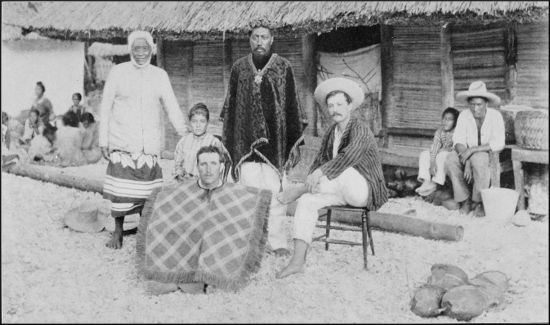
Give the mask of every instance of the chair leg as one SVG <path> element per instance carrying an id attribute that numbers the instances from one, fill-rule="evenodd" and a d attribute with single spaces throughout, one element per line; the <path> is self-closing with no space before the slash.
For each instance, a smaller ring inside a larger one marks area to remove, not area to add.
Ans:
<path id="1" fill-rule="evenodd" d="M 364 269 L 367 270 L 367 261 L 368 241 L 368 236 L 367 231 L 368 233 L 367 219 L 368 217 L 366 211 L 364 211 L 361 216 L 362 220 L 362 235 L 363 249 Z"/>
<path id="2" fill-rule="evenodd" d="M 375 255 L 373 239 L 370 226 L 370 218 L 368 214 L 368 211 L 365 211 L 367 223 L 367 229 L 369 240 L 370 245 L 372 254 L 373 256 Z"/>
<path id="3" fill-rule="evenodd" d="M 330 230 L 330 225 L 331 219 L 332 209 L 328 209 L 327 211 L 326 220 L 326 225 L 325 250 L 327 250 L 329 249 L 329 245 L 328 241 Z"/>

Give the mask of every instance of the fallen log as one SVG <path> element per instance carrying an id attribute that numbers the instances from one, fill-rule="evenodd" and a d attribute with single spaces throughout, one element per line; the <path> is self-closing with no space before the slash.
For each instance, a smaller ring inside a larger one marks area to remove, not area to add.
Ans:
<path id="1" fill-rule="evenodd" d="M 394 214 L 369 211 L 370 225 L 372 228 L 384 231 L 399 233 L 436 240 L 459 241 L 463 239 L 464 230 L 462 226 L 458 225 L 453 225 L 428 221 L 398 214 Z M 359 214 L 348 214 L 334 211 L 331 220 L 357 226 L 361 226 L 361 219 Z"/>
<path id="2" fill-rule="evenodd" d="M 39 166 L 28 164 L 18 164 L 20 163 L 6 167 L 3 171 L 20 176 L 29 177 L 33 179 L 53 183 L 58 185 L 85 191 L 103 193 L 103 180 L 95 180 L 75 175 L 67 174 L 63 169 L 49 166 Z"/>

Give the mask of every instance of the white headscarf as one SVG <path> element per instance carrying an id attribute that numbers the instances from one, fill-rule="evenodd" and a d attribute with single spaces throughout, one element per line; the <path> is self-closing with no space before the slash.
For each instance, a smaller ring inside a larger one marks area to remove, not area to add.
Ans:
<path id="1" fill-rule="evenodd" d="M 147 67 L 150 63 L 151 58 L 155 49 L 155 45 L 153 41 L 153 39 L 150 33 L 146 31 L 134 31 L 128 35 L 128 47 L 130 54 L 131 61 L 135 67 L 140 68 Z M 146 41 L 149 45 L 151 49 L 151 53 L 148 59 L 145 63 L 141 65 L 136 62 L 132 54 L 132 46 L 135 40 L 141 38 L 146 40 Z"/>

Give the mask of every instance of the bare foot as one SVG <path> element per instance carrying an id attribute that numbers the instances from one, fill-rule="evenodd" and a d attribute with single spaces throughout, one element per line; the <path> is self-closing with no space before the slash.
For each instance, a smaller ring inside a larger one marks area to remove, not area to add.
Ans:
<path id="1" fill-rule="evenodd" d="M 307 187 L 303 184 L 299 184 L 301 185 L 294 185 L 289 187 L 283 191 L 277 194 L 277 198 L 280 203 L 284 204 L 288 204 L 296 200 L 301 196 L 307 192 Z"/>
<path id="2" fill-rule="evenodd" d="M 174 283 L 164 283 L 152 280 L 146 282 L 146 289 L 145 287 L 146 292 L 150 295 L 159 295 L 166 294 L 172 292 L 177 291 L 178 287 L 178 285 Z"/>
<path id="3" fill-rule="evenodd" d="M 285 268 L 275 275 L 277 279 L 282 279 L 292 275 L 295 274 L 303 273 L 304 271 L 304 264 L 290 263 Z"/>
<path id="4" fill-rule="evenodd" d="M 474 212 L 474 216 L 477 217 L 484 217 L 485 215 L 483 204 L 480 202 L 478 202 L 475 207 Z"/>
<path id="5" fill-rule="evenodd" d="M 460 206 L 459 212 L 466 215 L 471 212 L 472 208 L 472 204 L 470 200 L 468 199 L 461 203 L 461 208 Z"/>
<path id="6" fill-rule="evenodd" d="M 115 231 L 112 236 L 110 240 L 107 242 L 105 246 L 112 249 L 119 249 L 122 247 L 123 237 L 122 232 L 119 232 Z"/>

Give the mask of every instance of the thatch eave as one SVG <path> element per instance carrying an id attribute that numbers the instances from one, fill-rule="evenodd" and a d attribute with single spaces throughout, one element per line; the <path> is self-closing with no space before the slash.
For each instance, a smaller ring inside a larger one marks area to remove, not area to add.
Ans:
<path id="1" fill-rule="evenodd" d="M 335 29 L 360 26 L 369 26 L 383 23 L 389 25 L 441 25 L 446 23 L 463 24 L 489 24 L 497 22 L 513 22 L 524 23 L 548 21 L 549 7 L 531 7 L 531 8 L 512 11 L 496 11 L 490 14 L 473 11 L 468 9 L 455 13 L 439 11 L 428 13 L 412 13 L 405 10 L 374 14 L 362 12 L 358 13 L 353 11 L 339 13 L 334 16 L 319 21 L 314 17 L 306 18 L 292 25 L 287 24 L 276 28 L 276 36 L 297 36 L 313 33 L 319 34 L 329 32 Z M 35 31 L 46 37 L 57 39 L 87 41 L 109 41 L 126 38 L 131 29 L 119 27 L 112 27 L 100 29 L 61 29 L 53 27 L 47 27 L 19 26 L 31 31 Z M 142 28 L 151 32 L 155 38 L 161 38 L 169 40 L 186 40 L 190 41 L 205 40 L 214 40 L 226 38 L 246 38 L 249 32 L 248 28 L 244 25 L 223 31 L 216 27 L 209 30 L 178 30 L 168 27 L 163 28 L 146 26 Z"/>

